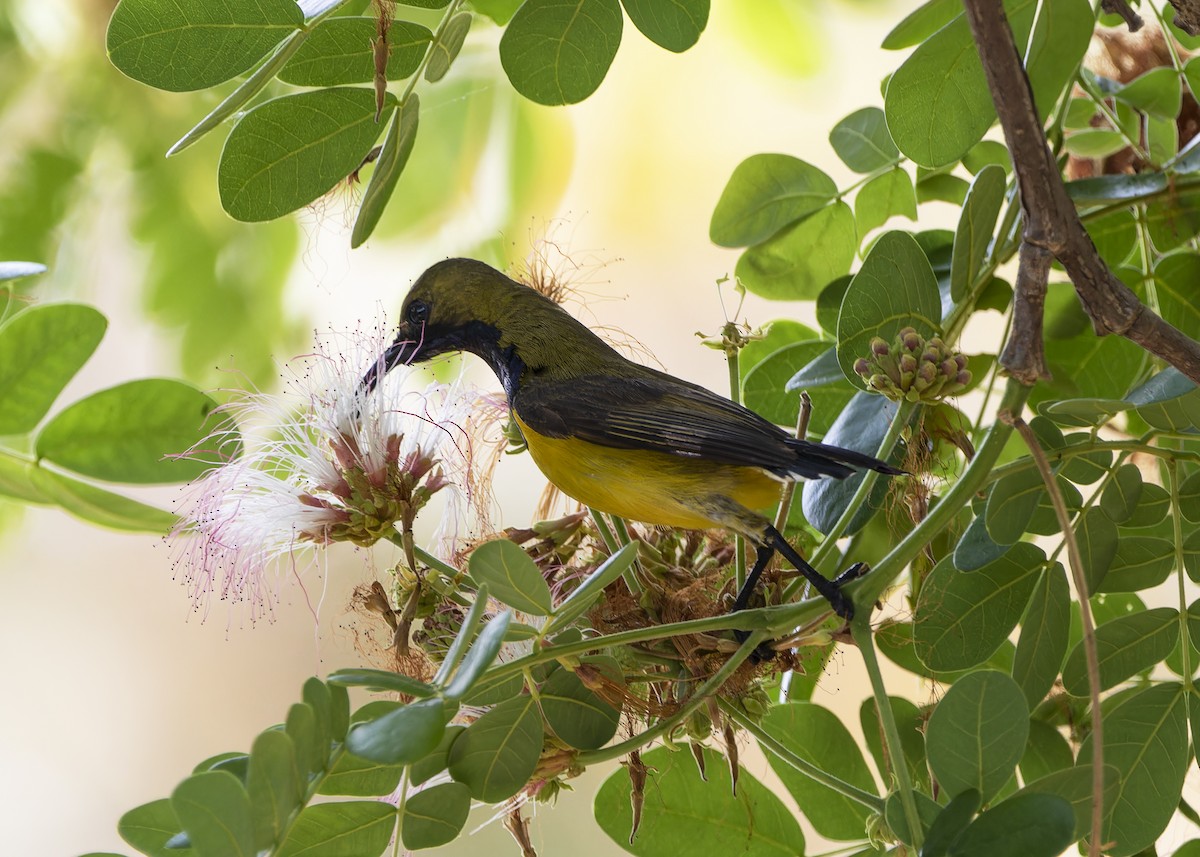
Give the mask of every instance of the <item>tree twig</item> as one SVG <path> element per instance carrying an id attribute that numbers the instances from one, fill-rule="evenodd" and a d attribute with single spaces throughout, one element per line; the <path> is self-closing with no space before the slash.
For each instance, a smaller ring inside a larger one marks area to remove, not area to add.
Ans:
<path id="1" fill-rule="evenodd" d="M 1145 306 L 1105 265 L 1081 222 L 1067 191 L 1039 120 L 1030 84 L 999 0 L 964 0 L 967 19 L 976 43 L 1016 173 L 1025 219 L 1023 242 L 1056 258 L 1065 268 L 1097 335 L 1120 334 L 1172 365 L 1200 385 L 1200 345 Z M 1040 350 L 1028 346 L 1037 333 L 1014 326 L 1012 336 L 1020 341 L 1012 350 L 1006 348 L 1001 363 L 1009 372 L 1027 383 L 1044 376 L 1046 366 L 1037 364 Z M 1028 281 L 1018 293 L 1018 307 L 1024 302 L 1023 313 L 1026 325 L 1035 315 L 1040 323 L 1041 311 L 1036 305 L 1036 294 L 1044 291 L 1049 265 L 1028 264 L 1022 247 L 1022 266 L 1030 276 L 1041 275 L 1041 282 Z M 1033 255 L 1028 262 L 1039 262 Z"/>
<path id="2" fill-rule="evenodd" d="M 1049 463 L 1032 429 L 1023 419 L 1008 412 L 1000 412 L 999 418 L 1016 429 L 1029 448 L 1031 456 L 1040 473 L 1050 498 L 1065 542 L 1080 611 L 1092 717 L 1092 763 L 1093 769 L 1091 833 L 1089 844 L 1089 857 L 1100 857 L 1103 811 L 1104 778 L 1103 755 L 1103 729 L 1100 705 L 1100 677 L 1094 624 L 1090 604 L 1090 597 L 1078 544 L 1071 526 L 1070 515 Z"/>
<path id="3" fill-rule="evenodd" d="M 1125 20 L 1130 32 L 1136 32 L 1141 29 L 1144 23 L 1142 19 L 1128 4 L 1125 0 L 1102 0 L 1101 7 L 1103 11 L 1109 14 L 1116 14 Z"/>

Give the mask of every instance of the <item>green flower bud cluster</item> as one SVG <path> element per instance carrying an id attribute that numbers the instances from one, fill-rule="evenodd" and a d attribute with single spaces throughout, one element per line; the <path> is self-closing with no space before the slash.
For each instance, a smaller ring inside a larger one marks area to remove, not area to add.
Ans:
<path id="1" fill-rule="evenodd" d="M 897 401 L 934 403 L 963 390 L 972 381 L 966 357 L 949 346 L 939 337 L 923 338 L 913 327 L 906 327 L 899 332 L 891 345 L 879 336 L 871 339 L 871 355 L 855 360 L 854 370 L 866 383 L 869 389 L 879 392 L 888 398 Z"/>

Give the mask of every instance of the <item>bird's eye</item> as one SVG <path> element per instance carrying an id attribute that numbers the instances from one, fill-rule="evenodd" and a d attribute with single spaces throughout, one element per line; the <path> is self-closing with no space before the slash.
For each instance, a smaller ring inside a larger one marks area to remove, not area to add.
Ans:
<path id="1" fill-rule="evenodd" d="M 406 313 L 406 317 L 408 322 L 419 325 L 424 323 L 428 320 L 430 312 L 429 304 L 421 300 L 414 300 L 409 306 Z"/>

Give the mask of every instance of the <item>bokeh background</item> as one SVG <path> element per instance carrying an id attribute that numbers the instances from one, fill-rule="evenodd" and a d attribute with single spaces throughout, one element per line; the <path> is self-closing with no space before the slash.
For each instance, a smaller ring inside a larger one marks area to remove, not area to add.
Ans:
<path id="1" fill-rule="evenodd" d="M 536 241 L 545 240 L 578 290 L 571 310 L 638 343 L 669 371 L 719 390 L 728 389 L 724 357 L 700 345 L 695 332 L 716 333 L 738 301 L 718 280 L 732 273 L 737 254 L 708 242 L 710 214 L 734 166 L 754 152 L 787 152 L 819 165 L 844 186 L 852 181 L 827 144 L 828 129 L 847 112 L 881 102 L 880 82 L 900 59 L 878 48 L 885 32 L 917 4 L 912 0 L 717 0 L 700 45 L 680 56 L 660 50 L 627 25 L 619 55 L 598 94 L 574 108 L 543 108 L 520 100 L 500 75 L 496 30 L 479 20 L 448 80 L 422 94 L 422 123 L 416 150 L 383 223 L 365 248 L 349 251 L 353 188 L 341 189 L 296 217 L 270 224 L 235 224 L 219 209 L 215 176 L 221 133 L 167 161 L 164 151 L 222 97 L 225 91 L 172 95 L 126 80 L 104 59 L 104 31 L 113 0 L 0 0 L 0 258 L 45 262 L 50 272 L 21 286 L 37 300 L 79 299 L 96 305 L 110 320 L 107 338 L 60 402 L 139 376 L 182 376 L 209 390 L 276 387 L 282 362 L 309 350 L 314 331 L 373 324 L 382 309 L 394 310 L 414 276 L 445 255 L 474 254 L 503 267 L 525 262 Z M 220 751 L 246 748 L 257 732 L 282 718 L 306 677 L 362 661 L 353 646 L 349 591 L 388 567 L 390 551 L 335 550 L 297 586 L 286 582 L 272 622 L 250 623 L 245 613 L 215 602 L 205 615 L 194 611 L 168 545 L 156 537 L 105 532 L 56 511 L 0 502 L 0 656 L 4 679 L 0 723 L 0 852 L 17 855 L 63 855 L 123 849 L 115 825 L 124 810 L 164 795 L 201 760 Z M 620 854 L 591 820 L 590 797 L 602 775 L 588 774 L 554 808 L 537 806 L 532 838 L 541 853 Z M 498 525 L 528 524 L 544 483 L 524 458 L 506 457 L 497 472 Z M 816 693 L 856 731 L 863 683 L 857 658 L 837 656 Z M 781 316 L 812 321 L 811 307 L 748 299 L 739 316 L 756 325 Z M 515 852 L 501 826 L 494 824 L 442 853 L 472 853 L 494 845 Z M 168 506 L 178 493 L 172 488 L 137 495 Z M 770 780 L 765 763 L 751 755 L 750 770 Z"/>

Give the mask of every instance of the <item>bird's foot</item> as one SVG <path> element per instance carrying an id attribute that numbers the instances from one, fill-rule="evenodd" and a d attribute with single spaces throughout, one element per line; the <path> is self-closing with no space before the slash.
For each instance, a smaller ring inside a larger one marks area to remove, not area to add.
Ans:
<path id="1" fill-rule="evenodd" d="M 833 582 L 839 587 L 863 576 L 870 570 L 870 566 L 864 562 L 856 562 L 845 571 L 836 577 Z"/>

